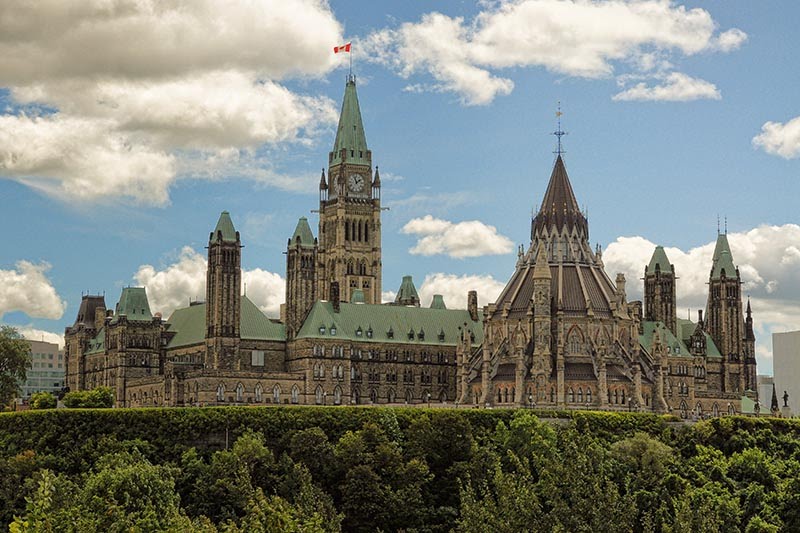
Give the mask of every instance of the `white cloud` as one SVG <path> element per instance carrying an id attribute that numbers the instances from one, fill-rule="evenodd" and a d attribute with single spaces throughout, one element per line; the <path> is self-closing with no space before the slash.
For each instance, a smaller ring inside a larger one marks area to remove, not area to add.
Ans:
<path id="1" fill-rule="evenodd" d="M 751 296 L 760 357 L 760 371 L 768 370 L 771 363 L 762 357 L 766 353 L 761 346 L 771 347 L 771 332 L 800 329 L 800 274 L 797 244 L 800 240 L 800 226 L 793 224 L 779 226 L 763 225 L 745 232 L 731 233 L 728 237 L 734 261 L 739 268 L 743 283 L 744 296 Z M 704 309 L 707 301 L 707 285 L 715 241 L 685 251 L 674 247 L 665 247 L 666 254 L 675 267 L 677 277 L 678 316 L 685 317 L 687 308 Z M 643 288 L 640 280 L 656 245 L 641 236 L 618 238 L 608 246 L 603 255 L 606 271 L 612 275 L 617 272 L 624 272 L 628 281 L 627 292 L 629 299 L 641 299 Z M 696 313 L 692 311 L 692 320 L 696 320 Z"/>
<path id="2" fill-rule="evenodd" d="M 717 100 L 721 99 L 720 91 L 714 84 L 704 80 L 691 77 L 681 72 L 673 72 L 663 76 L 661 85 L 648 86 L 643 81 L 613 96 L 612 100 L 619 101 L 665 101 L 682 102 L 703 99 L 712 99 Z"/>
<path id="3" fill-rule="evenodd" d="M 455 258 L 476 257 L 488 255 L 500 255 L 510 253 L 513 249 L 513 242 L 506 237 L 499 234 L 494 226 L 490 226 L 476 220 L 454 223 L 427 215 L 421 218 L 412 219 L 402 229 L 402 233 L 415 235 L 419 237 L 417 244 L 408 251 L 415 255 L 447 255 Z"/>
<path id="4" fill-rule="evenodd" d="M 63 334 L 55 333 L 35 328 L 30 326 L 15 327 L 21 335 L 26 339 L 36 341 L 42 341 L 56 344 L 63 349 L 65 343 Z"/>
<path id="5" fill-rule="evenodd" d="M 237 170 L 236 177 L 252 178 L 287 190 L 296 190 L 293 176 L 278 176 L 254 149 L 266 144 L 310 141 L 323 126 L 335 122 L 336 108 L 330 99 L 298 95 L 278 83 L 285 78 L 321 77 L 337 65 L 329 44 L 340 40 L 341 26 L 326 3 L 319 0 L 261 0 L 232 4 L 221 0 L 108 2 L 104 0 L 89 0 L 76 6 L 55 0 L 32 3 L 12 0 L 0 7 L 0 86 L 9 87 L 13 101 L 29 111 L 0 119 L 0 174 L 66 200 L 96 200 L 107 197 L 132 199 L 141 204 L 166 205 L 170 186 L 178 178 L 208 178 L 208 172 L 191 173 L 193 159 L 214 162 L 222 171 Z M 56 112 L 44 118 L 29 117 L 43 107 Z M 217 157 L 217 154 L 241 151 L 240 158 Z M 246 173 L 238 165 L 250 160 Z"/>
<path id="6" fill-rule="evenodd" d="M 763 125 L 761 133 L 754 137 L 752 141 L 754 146 L 762 149 L 768 153 L 773 155 L 777 155 L 786 159 L 791 159 L 800 157 L 800 117 L 796 117 L 785 123 L 768 121 Z"/>
<path id="7" fill-rule="evenodd" d="M 557 73 L 587 78 L 607 77 L 614 72 L 614 65 L 625 61 L 634 63 L 645 54 L 691 55 L 706 51 L 732 51 L 746 40 L 746 33 L 734 28 L 716 35 L 716 24 L 708 11 L 699 8 L 689 9 L 667 0 L 645 0 L 634 2 L 619 0 L 596 2 L 585 0 L 510 0 L 482 5 L 484 9 L 471 21 L 438 13 L 425 14 L 417 23 L 406 22 L 395 29 L 384 29 L 368 35 L 360 48 L 366 58 L 389 66 L 406 78 L 420 71 L 428 72 L 436 81 L 433 89 L 456 92 L 467 105 L 488 104 L 498 95 L 508 94 L 513 88 L 512 80 L 493 75 L 493 70 L 517 67 L 543 67 Z M 412 90 L 426 89 L 426 83 L 409 85 Z"/>
<path id="8" fill-rule="evenodd" d="M 435 294 L 439 294 L 443 296 L 446 306 L 450 309 L 467 309 L 467 293 L 471 290 L 476 290 L 478 295 L 478 302 L 480 307 L 496 301 L 505 284 L 488 275 L 458 275 L 442 273 L 434 273 L 426 276 L 418 291 L 423 308 L 429 306 Z"/>
<path id="9" fill-rule="evenodd" d="M 36 264 L 23 260 L 16 263 L 16 268 L 11 270 L 0 270 L 0 320 L 5 313 L 16 311 L 22 312 L 33 318 L 61 319 L 66 308 L 66 303 L 57 293 L 46 273 L 51 268 L 50 264 L 43 262 Z"/>
<path id="10" fill-rule="evenodd" d="M 191 247 L 185 246 L 180 252 L 175 261 L 160 270 L 151 265 L 141 265 L 133 277 L 137 284 L 145 286 L 152 311 L 161 313 L 167 318 L 175 309 L 187 306 L 190 300 L 205 300 L 206 290 L 207 259 Z M 280 310 L 280 305 L 285 299 L 285 281 L 280 275 L 257 268 L 243 271 L 243 291 L 246 285 L 247 297 L 269 316 L 278 318 Z"/>
<path id="11" fill-rule="evenodd" d="M 397 294 L 395 291 L 383 291 L 382 294 L 382 303 L 390 303 L 395 301 Z"/>

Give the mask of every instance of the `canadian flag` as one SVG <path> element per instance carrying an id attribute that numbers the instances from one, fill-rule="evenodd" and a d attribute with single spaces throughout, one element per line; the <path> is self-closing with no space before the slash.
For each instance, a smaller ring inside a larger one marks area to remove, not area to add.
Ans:
<path id="1" fill-rule="evenodd" d="M 344 44 L 339 46 L 335 46 L 333 49 L 334 53 L 347 52 L 349 53 L 351 50 L 351 42 L 348 42 Z"/>

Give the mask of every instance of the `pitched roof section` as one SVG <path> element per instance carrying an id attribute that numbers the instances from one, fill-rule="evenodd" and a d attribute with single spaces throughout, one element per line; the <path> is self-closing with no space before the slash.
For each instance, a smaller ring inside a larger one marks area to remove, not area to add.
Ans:
<path id="1" fill-rule="evenodd" d="M 674 273 L 671 263 L 670 263 L 663 247 L 661 246 L 656 246 L 650 261 L 645 272 L 648 274 L 655 274 L 656 271 Z"/>
<path id="2" fill-rule="evenodd" d="M 580 209 L 571 185 L 562 157 L 558 154 L 541 207 L 534 220 L 533 227 L 533 235 L 539 234 L 544 228 L 556 227 L 560 231 L 565 225 L 570 232 L 576 226 L 588 235 L 588 227 L 586 219 Z"/>
<path id="3" fill-rule="evenodd" d="M 712 266 L 711 279 L 715 280 L 720 279 L 724 270 L 726 277 L 731 278 L 736 277 L 736 268 L 733 262 L 732 256 L 726 234 L 719 234 L 717 240 L 712 261 Z"/>
<path id="4" fill-rule="evenodd" d="M 299 244 L 302 248 L 313 248 L 315 244 L 313 234 L 309 225 L 306 217 L 301 217 L 298 221 L 296 228 L 291 238 L 291 245 Z"/>
<path id="5" fill-rule="evenodd" d="M 210 238 L 210 241 L 215 242 L 236 242 L 239 240 L 228 211 L 223 211 L 220 216 L 216 226 Z"/>
<path id="6" fill-rule="evenodd" d="M 121 297 L 116 307 L 115 318 L 121 315 L 127 316 L 128 320 L 149 321 L 153 319 L 147 297 L 145 287 L 127 287 L 122 290 Z"/>
<path id="7" fill-rule="evenodd" d="M 482 323 L 472 321 L 467 310 L 452 310 L 368 304 L 341 303 L 339 312 L 334 312 L 332 303 L 328 301 L 316 301 L 298 334 L 297 338 L 314 338 L 335 340 L 383 343 L 440 345 L 453 346 L 459 342 L 461 330 L 465 325 L 475 336 L 474 344 L 481 344 L 483 336 Z M 331 333 L 335 327 L 335 335 Z"/>
<path id="8" fill-rule="evenodd" d="M 401 305 L 419 305 L 420 301 L 417 291 L 413 282 L 412 276 L 408 275 L 402 277 L 402 282 L 394 302 Z"/>
<path id="9" fill-rule="evenodd" d="M 104 296 L 100 295 L 83 295 L 81 301 L 76 319 L 72 327 L 75 328 L 82 326 L 86 328 L 94 328 L 95 322 L 95 316 L 97 308 L 105 308 Z"/>
<path id="10" fill-rule="evenodd" d="M 343 162 L 341 156 L 341 150 L 347 150 L 346 160 L 351 163 L 369 165 L 371 164 L 367 151 L 367 144 L 356 89 L 355 77 L 351 77 L 347 81 L 335 140 L 330 160 L 331 165 Z"/>
<path id="11" fill-rule="evenodd" d="M 200 344 L 205 341 L 206 325 L 206 316 L 205 303 L 175 310 L 168 320 L 168 331 L 177 333 L 168 344 L 168 348 L 172 348 Z M 285 341 L 285 330 L 283 325 L 272 321 L 262 313 L 259 308 L 246 296 L 241 298 L 241 317 L 240 334 L 242 339 L 251 340 Z"/>
<path id="12" fill-rule="evenodd" d="M 432 309 L 447 309 L 443 296 L 444 295 L 436 294 L 433 297 L 430 307 Z"/>

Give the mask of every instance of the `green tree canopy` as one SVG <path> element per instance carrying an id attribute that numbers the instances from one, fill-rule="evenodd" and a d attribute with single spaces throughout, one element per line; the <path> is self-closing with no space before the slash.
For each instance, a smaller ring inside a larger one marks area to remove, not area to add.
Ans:
<path id="1" fill-rule="evenodd" d="M 31 354 L 30 345 L 19 333 L 16 329 L 10 326 L 2 325 L 0 329 L 0 407 L 7 405 L 16 395 L 19 389 L 19 383 L 26 379 L 26 371 L 31 363 Z"/>

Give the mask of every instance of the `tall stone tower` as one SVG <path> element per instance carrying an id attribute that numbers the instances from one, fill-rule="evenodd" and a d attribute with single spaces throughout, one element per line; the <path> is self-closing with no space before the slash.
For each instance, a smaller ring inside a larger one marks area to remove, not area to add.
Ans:
<path id="1" fill-rule="evenodd" d="M 551 340 L 551 308 L 552 304 L 551 285 L 552 277 L 549 264 L 544 247 L 540 247 L 537 255 L 532 277 L 533 281 L 532 309 L 535 325 L 533 358 L 531 364 L 531 374 L 533 382 L 533 389 L 531 393 L 539 405 L 546 400 L 549 378 L 552 373 Z"/>
<path id="2" fill-rule="evenodd" d="M 216 369 L 233 369 L 238 359 L 240 336 L 241 290 L 241 250 L 240 235 L 235 229 L 228 212 L 223 210 L 214 231 L 209 236 L 206 299 L 206 366 Z"/>
<path id="3" fill-rule="evenodd" d="M 707 330 L 723 357 L 722 368 L 723 372 L 722 387 L 723 392 L 743 393 L 745 389 L 744 352 L 743 347 L 745 323 L 742 310 L 741 287 L 741 280 L 738 268 L 734 266 L 727 235 L 723 233 L 718 235 L 713 257 L 709 283 L 706 326 Z"/>
<path id="4" fill-rule="evenodd" d="M 323 174 L 320 184 L 320 200 L 319 245 L 317 267 L 317 295 L 324 297 L 330 293 L 331 282 L 339 282 L 342 300 L 349 301 L 354 291 L 358 289 L 363 291 L 365 304 L 381 304 L 381 263 L 380 178 L 377 168 L 372 172 L 372 155 L 367 146 L 356 90 L 355 76 L 350 75 L 347 80 L 338 128 L 333 148 L 329 155 L 328 181 Z"/>
<path id="5" fill-rule="evenodd" d="M 644 296 L 645 304 L 644 321 L 662 321 L 668 329 L 678 336 L 676 325 L 677 321 L 675 272 L 674 267 L 669 261 L 662 246 L 656 246 L 650 262 L 645 269 L 644 280 Z"/>
<path id="6" fill-rule="evenodd" d="M 316 293 L 317 240 L 314 238 L 306 218 L 302 216 L 299 220 L 295 230 L 287 245 L 286 292 L 286 333 L 288 339 L 293 339 L 301 327 L 304 319 L 316 299 L 323 296 Z"/>

